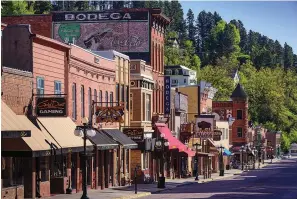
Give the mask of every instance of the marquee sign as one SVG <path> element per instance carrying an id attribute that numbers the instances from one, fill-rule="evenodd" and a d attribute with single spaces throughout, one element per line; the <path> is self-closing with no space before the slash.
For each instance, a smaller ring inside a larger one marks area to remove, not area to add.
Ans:
<path id="1" fill-rule="evenodd" d="M 58 97 L 54 98 L 52 97 L 48 98 L 45 97 L 41 98 L 37 98 L 36 105 L 36 113 L 38 117 L 63 117 L 67 116 L 66 107 L 66 99 L 62 97 Z"/>
<path id="2" fill-rule="evenodd" d="M 170 114 L 171 106 L 170 107 L 171 103 L 171 81 L 170 76 L 164 76 L 164 88 L 165 86 L 164 93 L 164 114 Z"/>
<path id="3" fill-rule="evenodd" d="M 107 107 L 97 106 L 96 109 L 96 114 L 95 112 L 96 117 L 96 121 L 97 123 L 101 123 L 116 122 L 123 123 L 124 121 L 122 117 L 124 114 L 124 106 L 122 105 L 118 105 L 120 106 Z"/>
<path id="4" fill-rule="evenodd" d="M 144 128 L 124 128 L 123 131 L 123 133 L 129 137 L 131 139 L 136 142 L 142 142 L 144 139 Z"/>

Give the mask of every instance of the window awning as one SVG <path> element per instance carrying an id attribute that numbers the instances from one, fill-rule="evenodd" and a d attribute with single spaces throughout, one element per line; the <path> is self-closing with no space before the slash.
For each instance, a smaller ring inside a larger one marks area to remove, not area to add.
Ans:
<path id="1" fill-rule="evenodd" d="M 74 129 L 75 131 L 77 125 L 68 117 L 38 117 L 36 122 L 39 127 L 42 131 L 47 133 L 53 137 L 56 141 L 58 143 L 57 147 L 62 147 L 65 152 L 70 151 L 75 152 L 79 152 L 84 150 L 83 147 L 83 139 L 80 137 L 74 135 Z M 89 151 L 93 150 L 93 145 L 88 139 L 86 143 L 87 147 L 88 152 Z"/>
<path id="2" fill-rule="evenodd" d="M 102 132 L 106 133 L 106 135 L 107 135 L 115 141 L 119 143 L 124 147 L 122 148 L 129 149 L 133 149 L 138 148 L 138 144 L 131 139 L 126 135 L 119 130 L 117 129 L 101 129 Z"/>
<path id="3" fill-rule="evenodd" d="M 2 147 L 1 148 L 3 156 L 22 156 L 31 157 L 46 156 L 50 155 L 50 149 L 51 151 L 50 145 L 46 142 L 57 144 L 57 142 L 47 133 L 42 132 L 24 115 L 16 115 L 2 100 L 1 105 L 1 131 L 7 132 L 12 131 L 31 131 L 31 137 L 14 137 L 8 138 L 11 136 L 6 136 L 3 138 L 1 140 Z"/>
<path id="4" fill-rule="evenodd" d="M 103 130 L 96 130 L 96 135 L 93 137 L 88 137 L 91 142 L 96 145 L 99 150 L 103 150 L 119 148 L 117 147 L 120 145 L 111 138 L 103 132 L 101 131 Z"/>
<path id="5" fill-rule="evenodd" d="M 157 123 L 155 124 L 157 128 L 159 133 L 163 133 L 165 135 L 165 139 L 167 139 L 169 143 L 169 148 L 170 150 L 174 149 L 178 149 L 179 152 L 184 152 L 190 156 L 193 156 L 193 154 L 191 150 L 185 145 L 180 141 L 172 135 L 170 130 L 165 124 L 161 123 Z"/>

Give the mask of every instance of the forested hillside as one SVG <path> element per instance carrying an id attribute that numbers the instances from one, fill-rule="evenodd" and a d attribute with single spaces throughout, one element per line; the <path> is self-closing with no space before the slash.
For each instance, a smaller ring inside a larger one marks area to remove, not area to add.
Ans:
<path id="1" fill-rule="evenodd" d="M 291 142 L 297 142 L 297 56 L 293 52 L 292 47 L 286 43 L 282 45 L 274 38 L 270 38 L 257 32 L 257 30 L 246 30 L 243 23 L 238 19 L 234 19 L 229 22 L 224 20 L 217 12 L 212 13 L 205 11 L 198 13 L 193 13 L 192 10 L 188 10 L 185 18 L 181 4 L 177 1 L 126 1 L 121 1 L 117 2 L 110 2 L 109 8 L 116 8 L 128 7 L 137 8 L 148 7 L 155 8 L 160 7 L 167 16 L 173 20 L 166 34 L 165 63 L 168 65 L 182 64 L 198 71 L 198 78 L 209 82 L 219 90 L 214 100 L 228 100 L 234 86 L 231 74 L 238 69 L 240 74 L 240 80 L 249 96 L 249 118 L 256 124 L 263 124 L 268 128 L 274 130 L 280 130 L 283 132 L 282 147 L 286 150 Z M 38 14 L 50 12 L 52 10 L 95 10 L 106 3 L 108 1 L 54 1 L 50 2 L 28 1 L 15 1 L 11 2 L 2 2 L 2 15 L 33 14 Z M 175 38 L 179 43 L 179 48 L 173 47 L 172 42 Z"/>

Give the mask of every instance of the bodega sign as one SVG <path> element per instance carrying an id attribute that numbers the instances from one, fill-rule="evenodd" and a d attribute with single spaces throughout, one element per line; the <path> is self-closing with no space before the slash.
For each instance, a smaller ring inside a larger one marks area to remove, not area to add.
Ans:
<path id="1" fill-rule="evenodd" d="M 55 13 L 54 11 L 52 18 L 54 22 L 69 21 L 78 21 L 76 22 L 83 21 L 95 21 L 122 20 L 148 20 L 148 12 L 59 12 Z"/>
<path id="2" fill-rule="evenodd" d="M 42 117 L 63 117 L 67 116 L 66 111 L 66 99 L 64 98 L 60 98 L 56 97 L 58 98 L 37 98 L 36 107 L 36 112 L 37 116 Z"/>
<path id="3" fill-rule="evenodd" d="M 170 114 L 171 106 L 170 108 L 171 102 L 171 81 L 170 76 L 165 76 L 164 79 L 164 87 L 165 85 L 164 94 L 164 114 Z"/>

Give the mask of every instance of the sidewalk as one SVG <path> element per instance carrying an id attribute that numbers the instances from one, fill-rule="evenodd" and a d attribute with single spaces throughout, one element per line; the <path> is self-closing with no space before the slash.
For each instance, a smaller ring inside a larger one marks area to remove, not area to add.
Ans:
<path id="1" fill-rule="evenodd" d="M 207 183 L 212 181 L 223 180 L 230 177 L 243 173 L 243 171 L 237 169 L 225 170 L 224 176 L 219 176 L 219 173 L 213 173 L 211 179 L 203 179 L 203 176 L 199 176 L 199 182 L 195 181 L 195 177 L 178 179 L 166 179 L 166 189 L 161 189 L 157 188 L 157 183 L 149 184 L 137 184 L 138 189 L 138 193 L 136 195 L 134 191 L 135 190 L 134 185 L 130 186 L 109 188 L 102 190 L 88 190 L 88 197 L 91 199 L 129 199 L 138 198 L 146 196 L 151 195 L 151 194 L 173 189 L 177 187 L 183 186 L 196 183 Z M 56 195 L 57 196 L 48 197 L 48 199 L 80 199 L 82 192 L 78 193 L 74 193 L 70 195 L 66 194 Z M 269 165 L 271 160 L 265 160 L 263 165 L 262 163 L 260 169 Z M 273 163 L 280 161 L 280 159 L 273 159 Z M 257 164 L 256 167 L 257 170 Z"/>
<path id="2" fill-rule="evenodd" d="M 166 188 L 164 189 L 157 188 L 157 183 L 149 184 L 137 184 L 138 189 L 138 193 L 136 195 L 134 185 L 130 186 L 109 188 L 102 190 L 88 190 L 88 197 L 91 199 L 105 199 L 109 198 L 114 199 L 128 199 L 137 198 L 150 195 L 153 193 L 161 192 L 165 190 L 169 190 L 173 189 L 177 187 L 183 186 L 195 183 L 204 183 L 229 177 L 233 176 L 234 174 L 243 173 L 239 170 L 234 169 L 225 171 L 225 176 L 221 176 L 217 173 L 212 174 L 212 179 L 203 179 L 203 176 L 199 176 L 199 182 L 195 181 L 195 177 L 178 179 L 166 179 Z M 70 195 L 66 194 L 63 194 L 50 197 L 47 197 L 47 199 L 80 199 L 82 192 L 78 193 L 74 193 Z"/>

